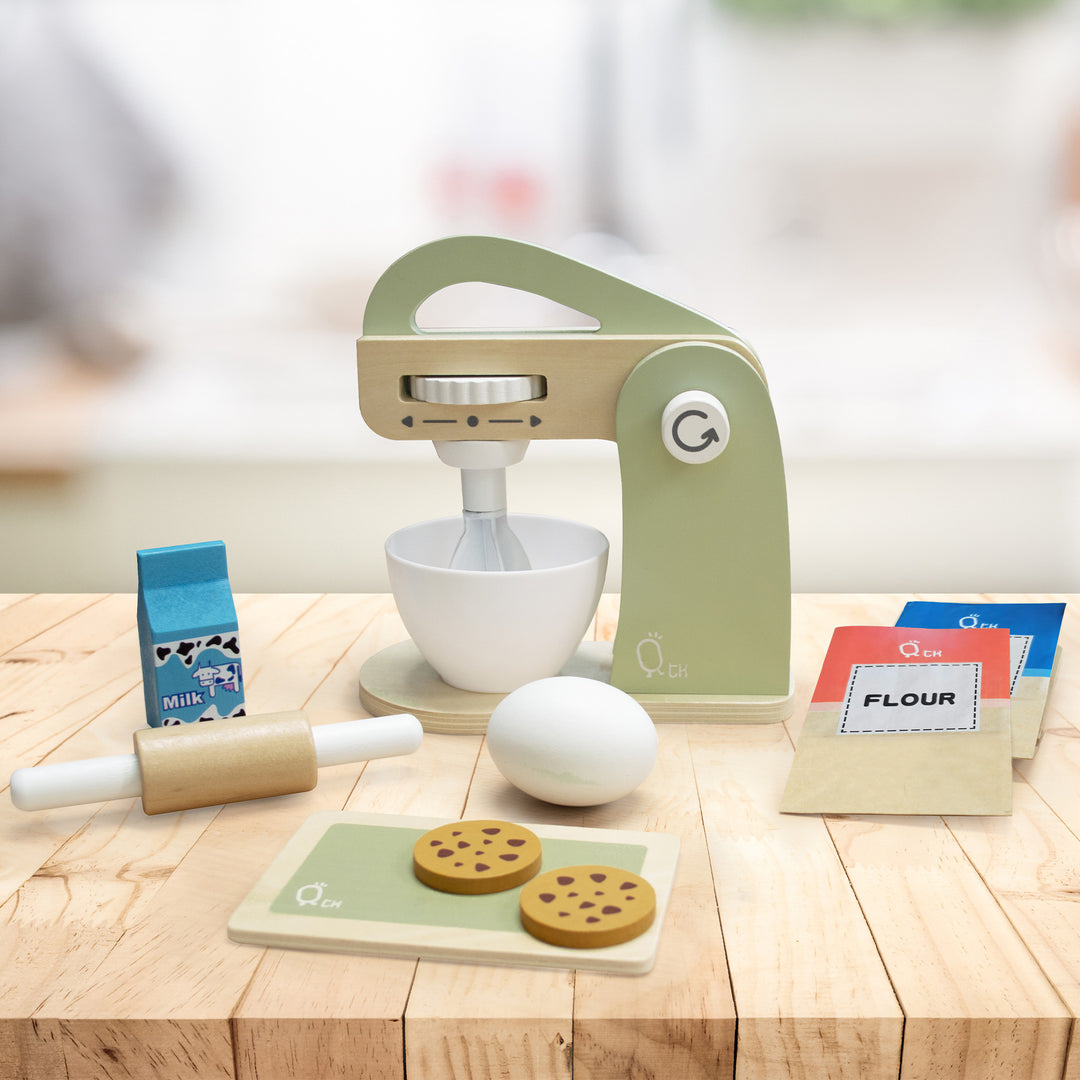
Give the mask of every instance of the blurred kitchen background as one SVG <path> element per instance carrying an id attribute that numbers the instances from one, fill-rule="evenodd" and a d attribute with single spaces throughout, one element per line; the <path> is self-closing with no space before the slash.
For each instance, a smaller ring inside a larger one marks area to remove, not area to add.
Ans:
<path id="1" fill-rule="evenodd" d="M 735 328 L 758 348 L 769 377 L 787 462 L 794 588 L 799 591 L 1080 591 L 1080 0 L 302 0 L 0 0 L 0 591 L 134 591 L 136 548 L 210 539 L 226 541 L 234 591 L 385 591 L 382 542 L 395 527 L 459 510 L 458 478 L 426 444 L 387 442 L 366 431 L 356 407 L 354 346 L 369 288 L 387 264 L 413 246 L 448 233 L 493 232 L 536 241 L 662 292 Z M 618 463 L 611 443 L 534 443 L 510 476 L 511 509 L 573 517 L 601 527 L 613 541 L 610 589 L 618 589 L 620 524 Z M 457 288 L 425 305 L 425 325 L 568 325 L 578 318 L 490 288 Z"/>

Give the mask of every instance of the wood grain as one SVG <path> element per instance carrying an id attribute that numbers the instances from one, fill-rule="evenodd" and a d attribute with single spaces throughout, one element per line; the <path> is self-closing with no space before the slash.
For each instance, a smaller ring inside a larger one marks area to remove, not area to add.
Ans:
<path id="1" fill-rule="evenodd" d="M 1005 915 L 1074 1018 L 1080 1013 L 1080 840 L 1025 782 L 1015 785 L 1012 819 L 948 819 L 948 827 L 977 872 L 993 893 Z M 1076 1046 L 1074 1019 L 1065 1078 L 1080 1077 L 1080 1047 Z"/>
<path id="2" fill-rule="evenodd" d="M 417 962 L 404 959 L 268 950 L 234 1014 L 239 1078 L 265 1080 L 307 1075 L 325 1078 L 400 1076 L 404 1068 L 404 1016 Z M 481 740 L 475 737 L 427 736 L 417 754 L 369 762 L 343 808 L 380 813 L 399 813 L 456 817 L 463 803 Z"/>
<path id="3" fill-rule="evenodd" d="M 238 1077 L 244 1080 L 275 1080 L 307 1075 L 321 1079 L 401 1076 L 404 1068 L 404 1014 L 416 966 L 415 961 L 267 949 L 233 1015 Z M 384 813 L 457 816 L 463 806 L 481 740 L 427 735 L 417 754 L 369 762 L 339 808 Z M 357 716 L 356 677 L 363 659 L 404 631 L 385 598 L 372 608 L 372 600 L 352 597 L 316 612 L 319 622 L 351 627 L 328 652 L 341 651 L 329 668 L 321 659 L 310 624 L 303 637 L 314 677 L 326 672 L 304 704 L 312 723 L 336 722 Z M 341 766 L 324 772 L 355 777 L 356 767 Z"/>
<path id="4" fill-rule="evenodd" d="M 430 440 L 433 422 L 439 423 L 440 439 L 475 438 L 476 429 L 460 423 L 463 417 L 461 406 L 442 406 L 402 398 L 402 381 L 410 375 L 506 374 L 542 375 L 547 382 L 544 398 L 496 405 L 472 405 L 469 410 L 486 430 L 489 418 L 497 417 L 499 438 L 507 438 L 507 420 L 519 423 L 529 439 L 596 438 L 614 440 L 616 403 L 628 375 L 638 362 L 664 346 L 682 341 L 711 342 L 726 347 L 745 359 L 764 378 L 759 361 L 745 343 L 728 334 L 682 335 L 613 335 L 585 333 L 529 336 L 511 335 L 420 335 L 363 337 L 357 342 L 359 398 L 365 423 L 377 434 L 394 439 Z M 406 424 L 402 423 L 407 413 L 413 418 Z"/>
<path id="5" fill-rule="evenodd" d="M 738 1015 L 738 1077 L 743 1080 L 770 1080 L 779 1074 L 884 1080 L 898 1075 L 903 1029 L 902 1014 L 855 895 L 820 816 L 781 815 L 777 807 L 794 751 L 782 725 L 748 728 L 693 728 L 690 738 Z"/>
<path id="6" fill-rule="evenodd" d="M 0 628 L 0 659 L 10 650 L 69 618 L 76 613 L 92 606 L 103 598 L 104 594 L 1 594 L 0 607 L 5 616 Z"/>
<path id="7" fill-rule="evenodd" d="M 623 827 L 672 833 L 680 838 L 679 865 L 654 970 L 639 979 L 614 982 L 591 973 L 578 972 L 575 998 L 573 1054 L 575 1076 L 594 1080 L 671 1071 L 689 1080 L 730 1077 L 734 1074 L 735 1012 L 704 827 L 698 801 L 697 783 L 685 726 L 659 727 L 660 752 L 657 766 L 639 789 L 615 803 L 586 811 L 583 824 L 595 827 Z"/>
<path id="8" fill-rule="evenodd" d="M 39 1001 L 25 1039 L 60 1049 L 70 1076 L 108 1076 L 130 1067 L 137 1074 L 191 1076 L 191 1061 L 208 1075 L 231 1075 L 233 1054 L 228 1014 L 247 982 L 242 979 L 223 1014 L 201 1015 L 197 1006 L 180 1025 L 169 1011 L 170 993 L 200 1002 L 218 1000 L 227 990 L 217 966 L 203 967 L 207 920 L 225 920 L 232 909 L 233 893 L 215 886 L 220 879 L 241 891 L 246 880 L 244 857 L 258 849 L 241 836 L 232 843 L 199 845 L 217 816 L 217 807 L 148 820 L 134 800 L 92 808 L 70 808 L 86 822 L 80 843 L 97 847 L 96 863 L 71 872 L 64 849 L 18 892 L 23 911 L 41 911 L 57 874 L 79 879 L 81 888 L 109 892 L 107 924 L 116 936 L 97 935 L 81 977 L 39 986 Z M 262 597 L 238 601 L 238 612 L 252 622 L 244 661 L 247 682 L 258 685 L 263 648 L 272 664 L 271 641 L 313 604 L 313 598 L 289 597 L 266 602 Z M 140 692 L 136 689 L 80 732 L 83 743 L 93 738 L 97 754 L 129 751 L 132 728 L 146 722 Z M 140 877 L 138 860 L 127 862 L 140 848 L 140 843 L 151 850 L 152 871 Z M 81 927 L 86 921 L 81 908 L 76 915 L 64 914 L 64 927 Z M 11 923 L 14 932 L 26 932 L 24 921 Z M 91 756 L 81 744 L 71 757 Z M 251 835 L 274 834 L 255 825 Z M 192 910 L 203 912 L 199 919 L 191 919 Z M 106 879 L 107 884 L 94 884 L 95 876 Z"/>
<path id="9" fill-rule="evenodd" d="M 902 1078 L 929 1076 L 1049 1079 L 1061 1076 L 1072 1018 L 1030 952 L 940 818 L 851 818 L 825 819 L 906 1017 Z"/>
<path id="10" fill-rule="evenodd" d="M 69 738 L 75 731 L 137 684 L 140 677 L 137 637 L 131 612 L 132 597 L 107 596 L 47 628 L 0 656 L 0 673 L 4 687 L 4 708 L 9 736 L 5 743 L 20 765 L 35 765 Z"/>
<path id="11" fill-rule="evenodd" d="M 1077 918 L 1077 877 L 1073 876 L 1080 834 L 1080 709 L 1080 616 L 1073 600 L 1067 607 L 1060 640 L 1062 655 L 1047 703 L 1043 739 L 1034 758 L 1013 763 L 1039 801 L 1035 802 L 1019 784 L 1014 790 L 1014 814 L 1018 823 L 1018 834 L 998 836 L 990 854 L 1001 852 L 1003 842 L 1008 842 L 1008 855 L 987 865 L 985 847 L 979 859 L 964 845 L 996 894 L 1004 896 L 1003 905 L 1035 957 L 1040 961 L 1074 1016 L 1072 1033 L 1064 1080 L 1080 1080 L 1080 1017 L 1075 960 L 1079 954 L 1072 936 Z M 1025 884 L 1021 889 L 997 876 L 1009 865 Z M 1018 851 L 1018 837 L 1029 835 L 1031 848 Z"/>
<path id="12" fill-rule="evenodd" d="M 908 596 L 794 598 L 795 713 L 787 723 L 757 727 L 679 724 L 662 727 L 659 767 L 636 792 L 604 808 L 572 809 L 540 804 L 506 784 L 477 736 L 427 736 L 417 755 L 323 770 L 314 792 L 147 819 L 135 800 L 29 815 L 0 800 L 0 1078 L 289 1078 L 500 1077 L 811 1078 L 1080 1078 L 1080 915 L 1080 619 L 1068 597 L 1061 664 L 1049 699 L 1046 734 L 1035 758 L 1017 765 L 1012 818 L 852 818 L 781 815 L 776 811 L 811 690 L 834 625 L 893 622 Z M 488 815 L 523 821 L 675 832 L 683 844 L 676 882 L 654 971 L 633 977 L 261 949 L 228 942 L 224 923 L 300 822 L 317 809 L 347 809 L 453 817 Z M 0 738 L 6 765 L 131 751 L 131 732 L 144 722 L 132 597 L 0 597 Z M 388 597 L 237 596 L 250 712 L 304 708 L 315 725 L 361 716 L 355 679 L 365 657 L 405 635 Z M 594 634 L 610 641 L 618 615 L 617 597 L 602 601 Z"/>
<path id="13" fill-rule="evenodd" d="M 420 961 L 406 1012 L 406 1073 L 490 1080 L 502 1076 L 520 1077 L 524 1080 L 552 1080 L 569 1077 L 574 998 L 572 973 L 531 968 L 516 969 L 511 979 L 505 969 Z M 478 758 L 461 815 L 465 818 L 494 818 L 527 822 L 547 820 L 548 815 L 517 814 L 518 804 L 507 803 L 505 786 L 486 754 Z"/>

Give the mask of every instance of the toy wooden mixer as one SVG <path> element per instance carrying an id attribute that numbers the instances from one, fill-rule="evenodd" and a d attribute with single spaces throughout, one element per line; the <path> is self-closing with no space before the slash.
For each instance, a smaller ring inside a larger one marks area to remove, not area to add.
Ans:
<path id="1" fill-rule="evenodd" d="M 400 531 L 386 542 L 394 596 L 411 637 L 369 659 L 360 674 L 361 700 L 372 713 L 412 712 L 428 730 L 480 732 L 503 694 L 531 678 L 570 673 L 606 680 L 635 697 L 656 721 L 779 721 L 790 713 L 790 564 L 785 476 L 777 428 L 763 368 L 751 348 L 732 331 L 700 314 L 589 266 L 528 243 L 472 235 L 438 240 L 410 252 L 386 270 L 371 292 L 357 349 L 361 415 L 374 432 L 391 439 L 432 440 L 442 460 L 461 469 L 463 516 Z M 617 632 L 613 645 L 582 641 L 600 596 L 607 543 L 586 526 L 506 512 L 505 468 L 521 459 L 529 439 L 611 439 L 617 443 L 622 490 L 623 568 Z M 417 327 L 415 313 L 426 299 L 446 286 L 477 281 L 522 290 L 585 313 L 600 322 L 597 331 L 427 332 Z"/>

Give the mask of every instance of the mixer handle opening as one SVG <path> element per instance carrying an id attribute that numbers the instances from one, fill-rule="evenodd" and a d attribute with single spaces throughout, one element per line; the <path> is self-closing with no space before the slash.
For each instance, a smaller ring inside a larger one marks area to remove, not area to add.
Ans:
<path id="1" fill-rule="evenodd" d="M 458 236 L 439 239 L 414 249 L 393 263 L 376 282 L 365 308 L 363 336 L 393 336 L 428 333 L 417 325 L 416 314 L 420 306 L 437 292 L 454 285 L 477 282 L 522 290 L 584 313 L 599 321 L 599 333 L 621 335 L 646 334 L 733 334 L 728 329 L 696 311 L 574 259 L 527 242 L 494 236 Z"/>

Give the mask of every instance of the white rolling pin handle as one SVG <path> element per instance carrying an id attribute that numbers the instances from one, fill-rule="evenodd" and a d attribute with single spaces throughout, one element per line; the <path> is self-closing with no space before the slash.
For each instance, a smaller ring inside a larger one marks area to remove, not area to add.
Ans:
<path id="1" fill-rule="evenodd" d="M 10 795 L 17 809 L 31 811 L 137 797 L 142 794 L 142 778 L 138 756 L 131 754 L 41 765 L 18 769 L 10 777 Z M 403 714 L 321 725 L 311 727 L 319 767 L 412 753 L 420 747 L 423 731 L 420 722 L 412 715 Z"/>
<path id="2" fill-rule="evenodd" d="M 421 723 L 411 714 L 390 715 L 312 726 L 317 762 L 320 767 L 413 753 L 420 747 L 423 734 Z"/>
<path id="3" fill-rule="evenodd" d="M 10 777 L 10 793 L 13 804 L 20 810 L 39 810 L 141 796 L 142 780 L 137 757 L 132 754 L 48 764 L 18 769 Z"/>

